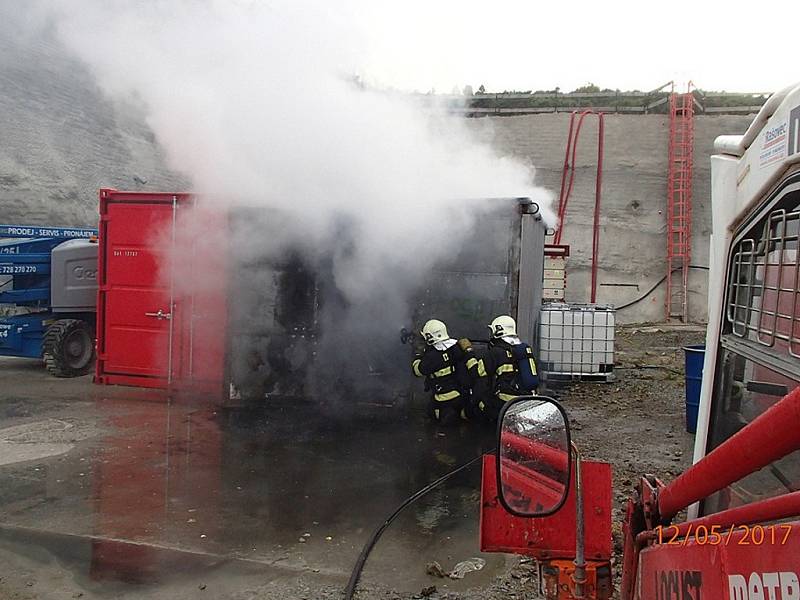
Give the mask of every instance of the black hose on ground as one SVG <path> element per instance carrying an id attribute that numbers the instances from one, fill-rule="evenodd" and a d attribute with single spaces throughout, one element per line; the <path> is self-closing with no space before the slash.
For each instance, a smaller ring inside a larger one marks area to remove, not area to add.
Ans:
<path id="1" fill-rule="evenodd" d="M 648 297 L 654 290 L 666 280 L 667 276 L 666 275 L 657 282 L 644 294 L 638 298 L 632 301 L 627 303 L 620 306 L 616 306 L 614 309 L 618 311 L 634 305 Z M 705 266 L 697 265 L 689 265 L 689 269 L 709 270 L 709 267 Z M 672 271 L 673 272 L 680 270 L 680 268 L 677 268 Z"/>
<path id="2" fill-rule="evenodd" d="M 366 562 L 374 546 L 387 528 L 404 509 L 451 477 L 468 468 L 483 458 L 484 453 L 451 471 L 420 490 L 405 500 L 373 533 L 363 548 L 355 564 L 345 591 L 345 600 L 352 600 L 355 594 L 355 590 Z"/>

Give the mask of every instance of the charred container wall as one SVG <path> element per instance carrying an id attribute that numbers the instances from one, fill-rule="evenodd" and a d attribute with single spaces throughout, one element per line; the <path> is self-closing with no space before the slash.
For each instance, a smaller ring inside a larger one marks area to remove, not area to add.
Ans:
<path id="1" fill-rule="evenodd" d="M 538 207 L 526 199 L 489 199 L 468 203 L 465 209 L 475 212 L 467 235 L 460 233 L 456 251 L 433 267 L 428 276 L 404 291 L 402 321 L 387 320 L 385 304 L 399 299 L 374 299 L 372 303 L 359 304 L 347 300 L 337 287 L 331 256 L 358 242 L 353 230 L 345 221 L 336 233 L 338 247 L 320 254 L 305 244 L 272 243 L 268 240 L 302 239 L 302 232 L 286 236 L 295 225 L 270 212 L 269 219 L 254 209 L 239 209 L 230 216 L 233 240 L 254 239 L 252 244 L 236 243 L 231 251 L 232 278 L 229 299 L 228 359 L 233 402 L 260 405 L 308 399 L 336 414 L 350 414 L 370 408 L 388 408 L 406 405 L 420 389 L 409 370 L 414 344 L 403 345 L 401 331 L 418 332 L 428 317 L 445 320 L 452 335 L 485 341 L 491 319 L 503 313 L 516 317 L 521 337 L 536 346 L 541 302 L 545 228 L 538 214 Z M 376 291 L 386 282 L 374 281 Z"/>
<path id="2" fill-rule="evenodd" d="M 415 303 L 413 333 L 417 333 L 428 318 L 438 318 L 446 323 L 451 337 L 469 337 L 480 354 L 484 349 L 490 332 L 488 325 L 494 317 L 504 314 L 512 315 L 517 321 L 519 336 L 537 351 L 543 288 L 545 226 L 539 215 L 539 207 L 526 198 L 482 200 L 479 217 L 473 222 L 471 234 L 465 238 L 461 249 L 451 260 L 438 265 L 420 292 Z M 418 394 L 422 389 L 416 386 L 415 390 Z"/>
<path id="3" fill-rule="evenodd" d="M 290 223 L 273 214 L 267 219 L 259 209 L 237 209 L 230 214 L 231 239 L 235 241 L 228 252 L 232 275 L 229 287 L 228 369 L 231 380 L 232 399 L 253 403 L 272 397 L 295 398 L 308 396 L 310 392 L 306 388 L 314 358 L 319 322 L 319 287 L 312 260 L 297 247 L 283 243 L 271 244 L 270 239 L 287 239 L 282 233 Z"/>

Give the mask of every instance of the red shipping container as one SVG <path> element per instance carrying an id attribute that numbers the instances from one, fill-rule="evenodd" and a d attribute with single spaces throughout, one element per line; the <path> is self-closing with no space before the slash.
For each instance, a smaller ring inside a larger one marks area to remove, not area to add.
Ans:
<path id="1" fill-rule="evenodd" d="M 98 272 L 97 355 L 96 382 L 101 383 L 222 393 L 224 388 L 227 311 L 225 216 L 188 194 L 132 192 L 103 189 L 99 191 L 100 208 Z"/>

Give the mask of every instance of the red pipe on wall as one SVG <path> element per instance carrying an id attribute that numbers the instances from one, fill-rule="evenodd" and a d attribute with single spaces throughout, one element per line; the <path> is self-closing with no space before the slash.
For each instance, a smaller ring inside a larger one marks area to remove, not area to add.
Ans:
<path id="1" fill-rule="evenodd" d="M 559 226 L 556 232 L 554 241 L 557 245 L 561 243 L 561 239 L 563 232 L 563 225 L 567 206 L 574 184 L 576 156 L 578 143 L 583 122 L 587 112 L 581 113 L 575 128 L 575 118 L 578 114 L 577 111 L 573 111 L 570 116 L 570 126 L 565 154 L 564 170 L 562 173 L 562 186 L 558 211 Z M 564 186 L 567 170 L 570 174 L 569 181 L 565 190 Z"/>
<path id="2" fill-rule="evenodd" d="M 570 169 L 570 155 L 573 138 L 573 132 L 575 121 L 575 117 L 577 113 L 573 111 L 570 116 L 570 120 L 567 144 L 566 143 L 564 162 L 562 172 L 561 184 L 557 214 L 559 220 L 557 229 L 554 236 L 554 243 L 559 245 L 561 240 L 563 219 L 562 216 L 562 207 L 565 207 L 566 203 L 565 199 L 566 183 L 567 174 Z"/>
<path id="3" fill-rule="evenodd" d="M 595 195 L 595 202 L 593 228 L 592 268 L 591 277 L 591 303 L 596 303 L 596 297 L 599 253 L 599 240 L 600 228 L 599 221 L 601 197 L 602 177 L 602 171 L 604 152 L 604 117 L 603 113 L 598 113 L 598 152 Z"/>
<path id="4" fill-rule="evenodd" d="M 760 469 L 800 448 L 800 386 L 782 399 L 683 473 L 661 491 L 658 497 L 659 511 L 662 521 L 668 520 L 684 508 Z"/>
<path id="5" fill-rule="evenodd" d="M 571 112 L 568 139 L 566 147 L 558 209 L 559 224 L 554 237 L 554 244 L 560 244 L 568 201 L 572 191 L 574 183 L 576 157 L 579 137 L 584 119 L 589 115 L 598 115 L 598 150 L 594 216 L 593 222 L 591 281 L 591 302 L 596 303 L 597 276 L 599 252 L 599 216 L 601 201 L 602 173 L 604 150 L 604 112 L 597 113 L 590 109 L 582 112 L 575 128 L 575 119 L 577 111 Z M 566 175 L 568 170 L 570 174 L 568 185 Z"/>

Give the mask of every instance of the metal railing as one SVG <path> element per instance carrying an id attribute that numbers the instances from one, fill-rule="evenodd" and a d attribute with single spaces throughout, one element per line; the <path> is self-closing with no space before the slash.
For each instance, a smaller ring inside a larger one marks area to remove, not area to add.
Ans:
<path id="1" fill-rule="evenodd" d="M 798 241 L 800 237 L 800 210 L 788 211 L 782 207 L 770 212 L 763 224 L 760 237 L 747 237 L 737 242 L 731 262 L 726 315 L 733 335 L 753 341 L 763 346 L 773 348 L 780 342 L 779 349 L 787 351 L 792 357 L 800 357 L 800 263 L 798 259 Z"/>

